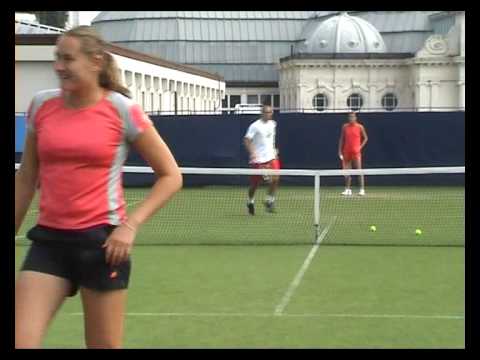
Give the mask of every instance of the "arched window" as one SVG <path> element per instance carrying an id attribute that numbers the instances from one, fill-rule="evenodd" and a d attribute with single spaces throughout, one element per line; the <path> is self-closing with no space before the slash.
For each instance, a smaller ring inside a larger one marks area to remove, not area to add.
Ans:
<path id="1" fill-rule="evenodd" d="M 322 94 L 318 94 L 314 96 L 313 101 L 313 108 L 318 111 L 325 111 L 328 107 L 328 99 L 326 95 Z"/>
<path id="2" fill-rule="evenodd" d="M 396 95 L 392 93 L 387 93 L 382 97 L 381 102 L 383 108 L 388 111 L 393 111 L 398 105 L 398 99 Z"/>
<path id="3" fill-rule="evenodd" d="M 351 111 L 359 111 L 363 105 L 363 99 L 361 95 L 356 93 L 352 94 L 347 98 L 347 107 L 350 108 Z"/>

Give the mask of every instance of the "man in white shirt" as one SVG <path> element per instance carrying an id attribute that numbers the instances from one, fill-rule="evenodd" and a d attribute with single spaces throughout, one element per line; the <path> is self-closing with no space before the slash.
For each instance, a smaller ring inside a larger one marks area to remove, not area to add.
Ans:
<path id="1" fill-rule="evenodd" d="M 262 111 L 262 118 L 255 121 L 248 128 L 244 138 L 244 144 L 249 154 L 249 163 L 251 167 L 255 168 L 280 169 L 280 163 L 278 157 L 278 150 L 275 145 L 276 127 L 276 121 L 272 120 L 273 110 L 271 106 L 265 105 Z M 269 182 L 268 194 L 265 203 L 266 210 L 271 213 L 275 212 L 275 196 L 279 181 L 279 176 L 269 176 L 262 179 Z M 248 192 L 248 200 L 247 205 L 250 216 L 255 214 L 254 201 L 254 195 L 258 186 L 261 181 L 263 176 L 251 176 L 250 181 L 250 186 Z"/>

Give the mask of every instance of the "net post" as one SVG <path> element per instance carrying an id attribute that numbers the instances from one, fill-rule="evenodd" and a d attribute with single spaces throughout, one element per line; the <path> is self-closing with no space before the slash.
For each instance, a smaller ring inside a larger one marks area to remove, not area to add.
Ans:
<path id="1" fill-rule="evenodd" d="M 314 215 L 315 237 L 315 241 L 317 241 L 319 237 L 320 231 L 320 179 L 320 175 L 316 174 L 314 178 Z"/>

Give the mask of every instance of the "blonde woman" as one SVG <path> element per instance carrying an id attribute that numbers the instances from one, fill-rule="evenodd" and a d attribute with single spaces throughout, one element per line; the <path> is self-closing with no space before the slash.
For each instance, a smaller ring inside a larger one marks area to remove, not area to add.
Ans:
<path id="1" fill-rule="evenodd" d="M 105 50 L 105 44 L 92 27 L 81 26 L 63 33 L 57 40 L 54 67 L 60 82 L 60 89 L 41 91 L 32 100 L 27 119 L 28 130 L 21 165 L 15 176 L 15 231 L 18 232 L 38 184 L 40 189 L 40 211 L 37 225 L 26 234 L 32 242 L 16 281 L 15 298 L 15 342 L 17 348 L 37 348 L 41 346 L 49 324 L 66 298 L 80 292 L 84 312 L 85 338 L 87 348 L 122 348 L 125 310 L 131 263 L 130 255 L 138 229 L 182 187 L 182 176 L 171 152 L 140 107 L 127 97 L 128 91 L 119 83 L 115 61 Z M 150 194 L 127 215 L 123 192 L 121 170 L 130 146 L 134 147 L 152 167 L 157 177 Z"/>

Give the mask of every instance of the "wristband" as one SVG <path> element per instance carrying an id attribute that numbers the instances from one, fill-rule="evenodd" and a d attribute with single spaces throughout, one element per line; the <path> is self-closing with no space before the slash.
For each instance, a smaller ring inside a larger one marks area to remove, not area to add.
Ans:
<path id="1" fill-rule="evenodd" d="M 137 229 L 135 228 L 127 222 L 126 221 L 122 224 L 124 225 L 131 230 L 131 231 L 136 232 Z"/>

